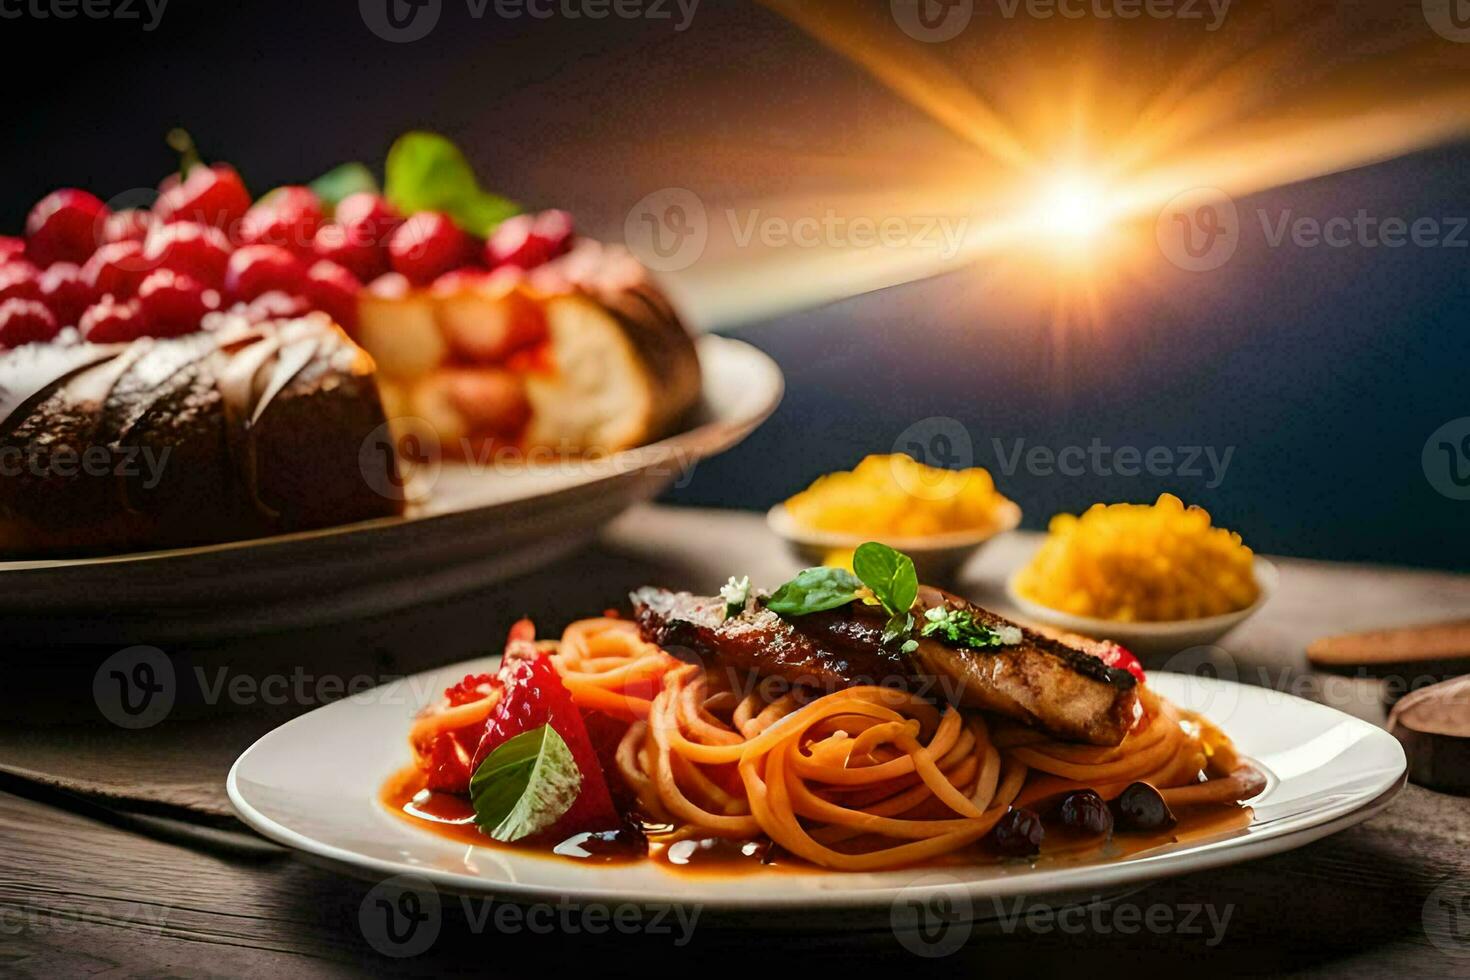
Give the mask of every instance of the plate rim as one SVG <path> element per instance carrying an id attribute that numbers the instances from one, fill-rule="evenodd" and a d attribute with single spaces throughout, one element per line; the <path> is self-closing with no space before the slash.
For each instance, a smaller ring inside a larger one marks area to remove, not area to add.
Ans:
<path id="1" fill-rule="evenodd" d="M 1372 818 L 1386 808 L 1407 783 L 1407 760 L 1399 741 L 1380 727 L 1325 704 L 1224 679 L 1191 675 L 1170 675 L 1225 689 L 1238 688 L 1320 709 L 1372 730 L 1368 737 L 1385 739 L 1381 744 L 1397 753 L 1395 770 L 1372 788 L 1372 795 L 1323 807 L 1308 825 L 1282 830 L 1264 829 L 1255 835 L 1229 837 L 1159 854 L 981 880 L 960 879 L 922 884 L 922 878 L 946 877 L 947 868 L 921 866 L 910 869 L 918 880 L 908 883 L 832 892 L 798 888 L 784 894 L 732 894 L 691 899 L 709 912 L 732 913 L 797 909 L 873 909 L 891 905 L 898 900 L 960 890 L 972 900 L 1040 896 L 1142 884 L 1198 871 L 1205 871 L 1295 849 Z M 262 744 L 317 713 L 350 703 L 349 698 L 300 714 L 257 739 L 233 762 L 226 779 L 227 796 L 242 822 L 262 836 L 357 878 L 417 877 L 450 894 L 487 895 L 510 901 L 574 900 L 583 902 L 640 904 L 679 901 L 678 892 L 700 879 L 668 875 L 669 888 L 656 895 L 624 887 L 563 887 L 483 877 L 428 867 L 413 867 L 362 854 L 306 836 L 261 813 L 244 796 L 239 785 L 240 768 Z M 424 671 L 393 682 L 406 685 L 441 671 L 455 673 L 495 661 L 491 656 Z M 810 879 L 841 881 L 842 872 L 810 872 Z M 528 854 L 536 859 L 552 861 L 556 858 Z"/>

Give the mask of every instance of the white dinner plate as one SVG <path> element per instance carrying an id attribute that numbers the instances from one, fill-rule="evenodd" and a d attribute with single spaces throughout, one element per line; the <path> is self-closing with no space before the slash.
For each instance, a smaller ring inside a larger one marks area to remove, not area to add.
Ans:
<path id="1" fill-rule="evenodd" d="M 482 587 L 544 565 L 570 552 L 621 511 L 689 478 L 698 463 L 739 443 L 775 410 L 784 390 L 781 372 L 771 359 L 748 343 L 706 335 L 698 340 L 703 379 L 703 403 L 689 429 L 656 443 L 600 458 L 514 466 L 471 466 L 447 463 L 430 474 L 426 494 L 405 516 L 240 542 L 76 560 L 0 561 L 0 617 L 5 619 L 8 640 L 121 642 L 130 638 L 152 644 L 241 636 L 265 630 L 295 629 L 387 612 Z"/>
<path id="2" fill-rule="evenodd" d="M 697 903 L 709 910 L 736 913 L 770 909 L 877 909 L 928 891 L 965 894 L 969 899 L 1111 894 L 1150 880 L 1224 865 L 1292 849 L 1366 819 L 1383 808 L 1404 784 L 1405 756 L 1397 740 L 1376 726 L 1294 696 L 1208 677 L 1155 673 L 1150 681 L 1154 688 L 1183 707 L 1202 711 L 1222 725 L 1241 750 L 1267 770 L 1268 786 L 1252 803 L 1256 818 L 1248 828 L 1207 840 L 1173 844 L 1127 859 L 1069 866 L 1019 863 L 852 873 L 816 869 L 708 875 L 688 874 L 651 861 L 595 866 L 533 852 L 453 843 L 388 812 L 377 800 L 381 784 L 411 758 L 405 737 L 412 717 L 444 687 L 471 672 L 494 669 L 494 658 L 416 675 L 305 714 L 260 739 L 237 760 L 228 777 L 229 797 L 244 822 L 265 836 L 348 873 L 372 880 L 412 874 L 453 893 L 492 894 L 500 900 L 596 902 Z"/>

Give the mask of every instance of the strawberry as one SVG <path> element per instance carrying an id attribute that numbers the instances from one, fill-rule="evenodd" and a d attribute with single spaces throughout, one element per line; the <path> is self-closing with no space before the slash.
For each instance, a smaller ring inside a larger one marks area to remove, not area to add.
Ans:
<path id="1" fill-rule="evenodd" d="M 517 736 L 547 724 L 563 739 L 581 775 L 581 786 L 574 804 L 550 827 L 537 835 L 538 839 L 556 843 L 580 832 L 616 830 L 623 823 L 613 804 L 603 769 L 582 717 L 548 655 L 535 647 L 531 622 L 523 619 L 512 628 L 499 678 L 505 691 L 488 721 L 474 758 L 474 770 L 497 748 Z"/>
<path id="2" fill-rule="evenodd" d="M 415 752 L 425 773 L 426 787 L 432 790 L 460 795 L 467 795 L 472 774 L 471 761 L 484 729 L 483 721 L 437 733 L 427 743 L 415 745 Z M 445 689 L 445 710 L 459 707 L 487 698 L 500 696 L 500 684 L 495 676 L 487 674 L 467 675 L 459 682 Z"/>

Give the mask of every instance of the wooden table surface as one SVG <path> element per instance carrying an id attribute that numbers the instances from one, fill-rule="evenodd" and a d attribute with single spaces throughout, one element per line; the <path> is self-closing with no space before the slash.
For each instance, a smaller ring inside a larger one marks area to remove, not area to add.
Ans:
<path id="1" fill-rule="evenodd" d="M 318 868 L 228 825 L 211 826 L 125 812 L 13 775 L 0 777 L 0 976 L 347 975 L 368 971 L 424 975 L 507 974 L 523 964 L 546 976 L 563 968 L 649 976 L 683 965 L 708 970 L 718 957 L 763 970 L 798 960 L 834 973 L 890 963 L 926 966 L 883 921 L 856 931 L 802 930 L 800 922 L 734 921 L 701 915 L 691 927 L 654 909 L 622 910 L 626 920 L 583 908 L 509 909 L 440 895 L 436 938 L 418 955 L 403 959 L 377 923 L 383 888 Z M 1106 976 L 1185 968 L 1193 975 L 1470 976 L 1470 801 L 1409 786 L 1386 812 L 1357 827 L 1286 854 L 1158 883 L 1068 915 L 1052 909 L 1017 919 L 1015 907 L 975 910 L 989 920 L 924 933 L 918 948 L 954 952 L 931 962 L 952 975 L 1087 972 Z M 733 570 L 771 584 L 797 568 L 754 515 L 648 507 L 626 514 L 587 552 L 524 580 L 410 614 L 207 649 L 167 651 L 181 662 L 256 678 L 305 669 L 317 676 L 369 669 L 395 674 L 491 651 L 511 618 L 529 612 L 549 631 L 578 614 L 616 604 L 630 587 L 650 581 L 712 590 Z M 49 651 L 14 683 L 0 747 L 0 766 L 67 783 L 194 775 L 205 797 L 216 790 L 230 761 L 260 731 L 317 703 L 314 695 L 275 704 L 187 704 L 149 736 L 109 727 L 99 739 L 95 706 L 81 708 L 102 650 Z M 1470 576 L 1281 560 L 1281 589 L 1260 615 L 1225 641 L 1227 669 L 1247 683 L 1275 685 L 1382 722 L 1378 682 L 1323 677 L 1306 670 L 1305 643 L 1328 632 L 1456 618 L 1470 608 Z M 959 590 L 996 606 L 1002 580 L 1037 542 L 1032 535 L 1014 535 L 998 541 L 968 568 Z M 57 723 L 56 703 L 78 724 Z"/>

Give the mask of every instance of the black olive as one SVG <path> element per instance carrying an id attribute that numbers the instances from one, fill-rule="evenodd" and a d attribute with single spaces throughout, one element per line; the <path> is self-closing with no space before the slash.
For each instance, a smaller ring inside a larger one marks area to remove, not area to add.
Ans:
<path id="1" fill-rule="evenodd" d="M 1107 835 L 1112 833 L 1114 821 L 1107 804 L 1095 790 L 1083 789 L 1068 793 L 1062 798 L 1058 811 L 1060 822 L 1066 828 L 1074 832 L 1091 836 Z"/>
<path id="2" fill-rule="evenodd" d="M 994 847 L 1001 854 L 1018 857 L 1032 856 L 1039 852 L 1044 830 L 1041 819 L 1036 813 L 1028 809 L 1015 807 L 1003 815 L 992 831 Z"/>
<path id="3" fill-rule="evenodd" d="M 1150 832 L 1172 827 L 1178 821 L 1158 790 L 1147 782 L 1138 781 L 1128 786 L 1113 803 L 1113 812 L 1118 828 L 1122 830 Z"/>

